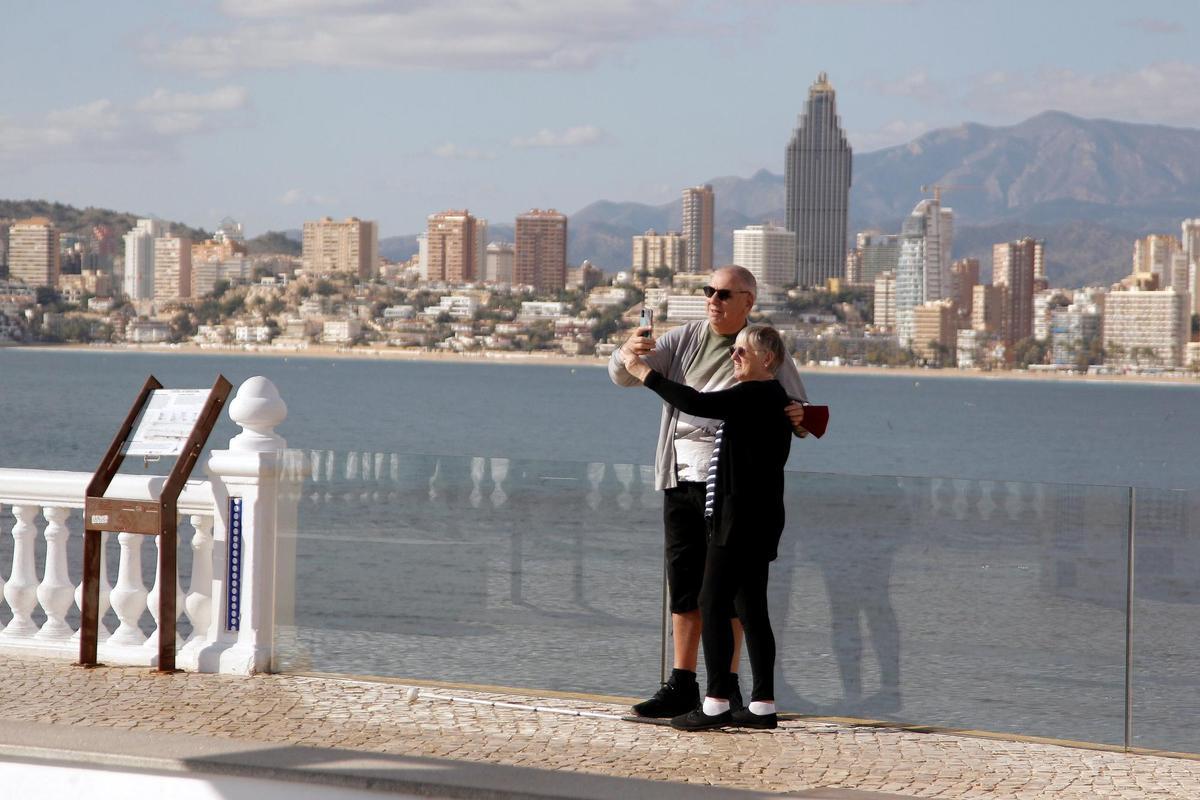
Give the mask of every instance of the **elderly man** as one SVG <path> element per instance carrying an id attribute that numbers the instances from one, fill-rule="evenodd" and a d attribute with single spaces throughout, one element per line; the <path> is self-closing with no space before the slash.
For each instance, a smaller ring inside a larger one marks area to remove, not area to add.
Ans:
<path id="1" fill-rule="evenodd" d="M 673 669 L 670 678 L 653 697 L 632 707 L 636 715 L 659 718 L 675 717 L 698 708 L 700 697 L 696 668 L 702 628 L 698 603 L 706 559 L 705 483 L 719 421 L 685 415 L 664 402 L 655 461 L 656 488 L 664 491 L 665 552 L 673 634 Z M 641 328 L 610 358 L 609 375 L 614 383 L 625 388 L 642 384 L 627 371 L 622 361 L 622 351 L 642 356 L 649 367 L 668 378 L 705 392 L 729 388 L 735 384 L 730 353 L 737 334 L 745 327 L 758 290 L 753 274 L 739 266 L 724 266 L 715 271 L 706 289 L 708 318 L 674 328 L 655 341 L 648 329 Z M 788 357 L 778 371 L 777 379 L 794 402 L 785 409 L 798 436 L 803 434 L 800 425 L 806 393 L 793 361 Z M 733 619 L 735 645 L 731 667 L 734 690 L 731 700 L 735 711 L 743 703 L 736 683 L 742 627 Z"/>

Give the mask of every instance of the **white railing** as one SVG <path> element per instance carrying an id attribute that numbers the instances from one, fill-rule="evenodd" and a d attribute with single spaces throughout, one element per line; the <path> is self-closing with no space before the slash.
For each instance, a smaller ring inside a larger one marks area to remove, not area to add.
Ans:
<path id="1" fill-rule="evenodd" d="M 210 479 L 189 481 L 178 499 L 180 542 L 190 544 L 190 577 L 186 594 L 176 582 L 177 607 L 192 629 L 186 641 L 177 640 L 177 666 L 188 671 L 247 673 L 269 669 L 272 656 L 276 587 L 291 592 L 291 565 L 287 558 L 277 564 L 276 547 L 280 526 L 294 528 L 296 494 L 288 490 L 299 470 L 274 429 L 286 416 L 286 407 L 272 383 L 258 376 L 243 383 L 229 407 L 230 417 L 243 429 L 224 450 L 214 450 L 205 468 Z M 0 468 L 0 521 L 11 515 L 11 563 L 3 563 L 5 547 L 0 547 L 0 608 L 7 607 L 12 617 L 0 632 L 0 652 L 77 660 L 79 652 L 78 616 L 71 609 L 80 605 L 82 536 L 72 534 L 71 522 L 79 523 L 90 473 Z M 112 583 L 108 556 L 110 534 L 103 533 L 101 546 L 99 661 L 109 664 L 154 666 L 157 662 L 158 598 L 163 588 L 158 563 L 158 538 L 119 532 L 116 580 Z M 157 476 L 117 475 L 105 495 L 135 500 L 157 500 L 165 478 Z M 153 539 L 154 584 L 147 590 L 141 565 L 149 539 Z M 39 535 L 45 543 L 39 581 L 37 560 Z M 105 621 L 110 607 L 118 625 L 111 631 Z M 150 614 L 149 634 L 142 628 Z"/>

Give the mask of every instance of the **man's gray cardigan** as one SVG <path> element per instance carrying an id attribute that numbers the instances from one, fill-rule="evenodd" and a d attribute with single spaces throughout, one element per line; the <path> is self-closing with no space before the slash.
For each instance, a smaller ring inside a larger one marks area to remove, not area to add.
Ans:
<path id="1" fill-rule="evenodd" d="M 698 354 L 703 338 L 704 326 L 709 324 L 707 320 L 699 320 L 672 329 L 657 339 L 653 350 L 643 358 L 651 368 L 673 381 L 686 384 L 686 372 Z M 674 440 L 680 412 L 664 401 L 655 459 L 655 478 L 657 491 L 677 486 Z M 789 357 L 784 360 L 775 377 L 793 400 L 807 402 L 807 397 L 802 382 L 793 360 Z M 622 363 L 619 348 L 611 356 L 608 369 L 611 380 L 619 386 L 627 387 L 640 385 L 641 381 L 629 374 Z M 727 378 L 711 389 L 729 388 L 736 383 L 730 368 Z"/>

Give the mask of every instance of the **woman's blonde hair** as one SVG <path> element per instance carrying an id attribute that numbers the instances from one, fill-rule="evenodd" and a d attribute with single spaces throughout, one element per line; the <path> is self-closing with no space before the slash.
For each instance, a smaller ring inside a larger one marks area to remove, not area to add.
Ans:
<path id="1" fill-rule="evenodd" d="M 769 325 L 755 324 L 747 326 L 741 330 L 736 338 L 735 343 L 741 343 L 755 351 L 769 353 L 772 357 L 769 367 L 772 374 L 776 374 L 787 354 L 782 338 L 778 331 Z"/>

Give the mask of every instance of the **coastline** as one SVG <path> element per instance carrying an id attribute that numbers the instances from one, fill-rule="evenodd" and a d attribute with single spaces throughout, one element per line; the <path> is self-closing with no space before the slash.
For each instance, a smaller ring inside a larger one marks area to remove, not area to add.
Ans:
<path id="1" fill-rule="evenodd" d="M 510 364 L 606 368 L 609 359 L 592 356 L 570 356 L 548 352 L 540 353 L 497 351 L 461 353 L 389 348 L 345 348 L 327 345 L 314 345 L 301 349 L 249 346 L 202 346 L 188 343 L 176 345 L 147 345 L 117 344 L 95 345 L 73 344 L 5 345 L 0 348 L 21 351 L 47 350 L 72 352 L 135 353 L 185 356 L 208 355 L 250 356 L 268 358 L 345 359 L 357 360 L 492 364 Z M 905 367 L 826 366 L 797 364 L 802 374 L 823 374 L 948 379 L 1065 381 L 1200 385 L 1200 376 L 1128 374 L 1083 375 L 1056 371 L 988 371 Z"/>

